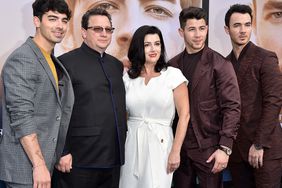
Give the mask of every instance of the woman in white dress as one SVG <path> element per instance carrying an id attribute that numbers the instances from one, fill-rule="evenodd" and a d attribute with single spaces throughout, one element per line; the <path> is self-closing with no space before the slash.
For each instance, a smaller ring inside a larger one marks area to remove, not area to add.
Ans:
<path id="1" fill-rule="evenodd" d="M 172 174 L 178 167 L 180 163 L 180 152 L 183 141 L 186 134 L 189 118 L 189 103 L 187 87 L 188 82 L 179 69 L 168 67 L 165 61 L 165 48 L 163 38 L 161 32 L 157 27 L 151 26 L 141 26 L 134 34 L 128 52 L 128 56 L 132 66 L 127 73 L 123 76 L 126 90 L 126 103 L 128 115 L 128 130 L 125 148 L 125 164 L 121 167 L 120 188 L 171 188 Z M 179 118 L 175 135 L 173 139 L 172 124 L 175 113 L 176 107 Z"/>

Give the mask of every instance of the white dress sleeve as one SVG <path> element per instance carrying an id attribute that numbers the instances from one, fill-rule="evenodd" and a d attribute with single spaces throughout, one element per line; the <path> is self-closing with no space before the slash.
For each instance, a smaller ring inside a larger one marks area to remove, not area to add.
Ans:
<path id="1" fill-rule="evenodd" d="M 123 80 L 125 87 L 126 92 L 128 90 L 130 78 L 127 72 L 123 75 Z"/>
<path id="2" fill-rule="evenodd" d="M 167 75 L 169 87 L 172 89 L 174 89 L 180 85 L 180 84 L 185 83 L 187 86 L 188 82 L 188 81 L 182 73 L 178 68 L 170 67 L 168 67 L 167 70 L 168 71 L 167 74 L 169 75 Z"/>

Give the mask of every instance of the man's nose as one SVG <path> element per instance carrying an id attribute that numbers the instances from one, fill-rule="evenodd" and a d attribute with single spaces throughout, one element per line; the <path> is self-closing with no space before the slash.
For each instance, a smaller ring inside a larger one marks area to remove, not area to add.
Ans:
<path id="1" fill-rule="evenodd" d="M 107 36 L 108 34 L 106 31 L 105 27 L 101 33 L 102 36 Z"/>
<path id="2" fill-rule="evenodd" d="M 201 35 L 201 30 L 200 29 L 196 29 L 195 32 L 195 36 L 198 37 Z"/>
<path id="3" fill-rule="evenodd" d="M 57 22 L 57 28 L 63 29 L 61 28 L 65 27 L 63 26 L 66 25 L 63 21 L 59 20 Z"/>
<path id="4" fill-rule="evenodd" d="M 120 26 L 119 29 L 117 29 L 115 38 L 116 42 L 121 48 L 125 48 L 128 49 L 131 42 L 131 41 L 133 34 L 139 26 L 143 24 L 143 21 L 138 20 L 138 14 L 131 12 L 132 14 L 132 16 L 128 15 L 121 18 L 124 18 L 124 22 L 120 22 Z"/>
<path id="5" fill-rule="evenodd" d="M 129 47 L 132 37 L 133 33 L 130 31 L 121 31 L 121 32 L 117 34 L 117 39 L 116 37 L 117 43 L 118 45 L 122 47 Z"/>
<path id="6" fill-rule="evenodd" d="M 245 27 L 244 25 L 240 27 L 240 32 L 242 33 L 246 32 L 246 25 Z"/>

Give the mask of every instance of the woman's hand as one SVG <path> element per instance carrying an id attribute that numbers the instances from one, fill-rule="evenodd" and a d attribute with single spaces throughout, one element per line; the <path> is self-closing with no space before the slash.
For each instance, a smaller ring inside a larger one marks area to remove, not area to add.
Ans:
<path id="1" fill-rule="evenodd" d="M 180 153 L 178 152 L 171 151 L 168 158 L 167 171 L 167 173 L 171 173 L 173 172 L 179 167 L 180 163 Z"/>

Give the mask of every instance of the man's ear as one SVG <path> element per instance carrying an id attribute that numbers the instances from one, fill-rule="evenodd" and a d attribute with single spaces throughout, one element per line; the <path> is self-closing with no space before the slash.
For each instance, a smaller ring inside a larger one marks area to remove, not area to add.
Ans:
<path id="1" fill-rule="evenodd" d="M 179 28 L 178 31 L 181 37 L 184 37 L 184 30 L 181 28 Z"/>
<path id="2" fill-rule="evenodd" d="M 88 32 L 83 28 L 81 26 L 81 34 L 83 39 L 85 39 L 87 34 L 86 32 Z"/>
<path id="3" fill-rule="evenodd" d="M 227 35 L 228 34 L 229 36 L 229 27 L 225 26 L 224 25 L 224 29 Z"/>
<path id="4" fill-rule="evenodd" d="M 39 18 L 40 17 L 34 16 L 33 19 L 34 24 L 36 28 L 40 27 L 41 21 Z"/>

